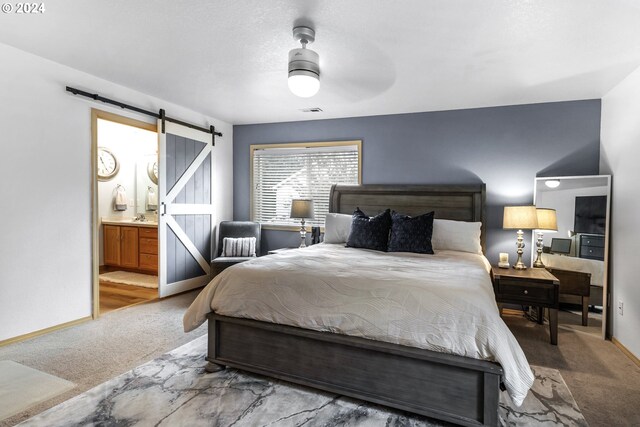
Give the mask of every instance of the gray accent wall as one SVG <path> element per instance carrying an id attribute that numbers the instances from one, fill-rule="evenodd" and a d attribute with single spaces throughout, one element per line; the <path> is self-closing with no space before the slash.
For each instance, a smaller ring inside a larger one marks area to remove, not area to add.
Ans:
<path id="1" fill-rule="evenodd" d="M 490 261 L 497 262 L 498 252 L 509 252 L 511 262 L 515 260 L 515 232 L 502 230 L 502 206 L 532 203 L 534 178 L 540 176 L 597 175 L 599 171 L 601 100 L 578 101 L 378 116 L 234 126 L 234 220 L 250 220 L 250 192 L 249 149 L 250 144 L 363 139 L 363 184 L 372 184 L 487 183 L 487 255 Z M 298 232 L 263 230 L 262 252 L 275 248 L 298 246 L 299 236 Z M 528 232 L 524 239 L 528 247 L 531 240 Z"/>

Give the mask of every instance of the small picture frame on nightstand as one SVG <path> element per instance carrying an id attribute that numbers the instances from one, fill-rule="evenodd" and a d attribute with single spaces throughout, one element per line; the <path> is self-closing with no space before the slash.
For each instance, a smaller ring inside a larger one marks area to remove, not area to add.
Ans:
<path id="1" fill-rule="evenodd" d="M 508 261 L 509 255 L 508 253 L 500 253 L 499 256 L 498 268 L 508 269 L 510 268 L 509 259 Z"/>

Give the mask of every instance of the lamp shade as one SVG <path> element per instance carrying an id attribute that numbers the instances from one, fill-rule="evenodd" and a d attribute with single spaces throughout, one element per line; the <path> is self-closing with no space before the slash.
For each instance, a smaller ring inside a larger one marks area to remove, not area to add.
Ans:
<path id="1" fill-rule="evenodd" d="M 557 218 L 555 209 L 543 208 L 536 208 L 537 217 L 538 225 L 536 229 L 540 230 L 551 231 L 557 231 Z"/>
<path id="2" fill-rule="evenodd" d="M 290 217 L 292 218 L 309 219 L 314 218 L 314 207 L 313 200 L 309 199 L 292 199 L 291 206 Z"/>
<path id="3" fill-rule="evenodd" d="M 520 230 L 527 229 L 529 230 L 538 228 L 538 222 L 536 208 L 535 206 L 504 206 L 503 227 L 505 229 L 513 229 Z"/>

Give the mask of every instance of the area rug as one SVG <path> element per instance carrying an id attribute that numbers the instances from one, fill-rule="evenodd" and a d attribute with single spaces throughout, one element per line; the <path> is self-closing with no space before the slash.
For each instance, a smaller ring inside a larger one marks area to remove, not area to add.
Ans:
<path id="1" fill-rule="evenodd" d="M 82 426 L 89 425 L 114 426 L 337 426 L 445 426 L 450 424 L 368 403 L 232 369 L 210 374 L 204 371 L 207 339 L 205 335 L 177 349 L 111 380 L 25 421 L 21 426 Z M 506 393 L 501 393 L 500 410 L 500 423 L 505 426 L 544 426 L 549 425 L 582 426 L 587 425 L 569 390 L 557 370 L 533 366 L 537 380 L 521 408 L 514 408 Z"/>
<path id="2" fill-rule="evenodd" d="M 98 279 L 102 282 L 135 286 L 150 288 L 158 288 L 158 276 L 124 271 L 117 271 L 100 274 Z"/>
<path id="3" fill-rule="evenodd" d="M 65 380 L 18 363 L 10 360 L 0 361 L 0 420 L 6 419 L 35 405 L 58 395 L 74 387 L 74 383 Z"/>

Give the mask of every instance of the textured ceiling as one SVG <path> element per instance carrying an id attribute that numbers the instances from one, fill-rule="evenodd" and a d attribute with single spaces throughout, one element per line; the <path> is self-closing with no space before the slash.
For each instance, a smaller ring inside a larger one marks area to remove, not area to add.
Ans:
<path id="1" fill-rule="evenodd" d="M 408 0 L 400 1 L 378 0 L 220 0 L 216 1 L 156 0 L 111 0 L 107 1 L 59 0 L 46 2 L 46 12 L 39 16 L 0 14 L 0 42 L 7 44 L 140 91 L 236 124 L 385 114 L 599 98 L 640 64 L 640 8 L 638 2 L 618 0 Z M 297 46 L 290 34 L 295 23 L 310 23 L 317 31 L 316 43 L 310 46 L 321 55 L 321 90 L 314 98 L 303 99 L 293 96 L 287 89 L 287 52 Z M 298 110 L 310 107 L 322 107 L 323 113 L 303 113 Z"/>

